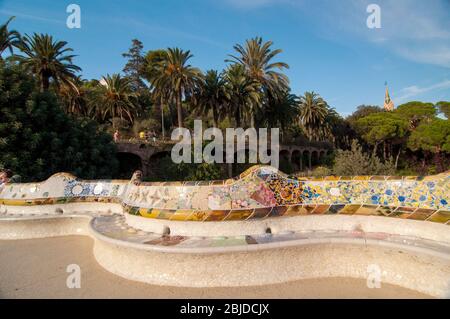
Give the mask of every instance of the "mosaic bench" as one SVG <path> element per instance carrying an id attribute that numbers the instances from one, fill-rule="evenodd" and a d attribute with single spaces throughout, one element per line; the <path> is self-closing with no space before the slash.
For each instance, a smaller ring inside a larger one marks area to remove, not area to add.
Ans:
<path id="1" fill-rule="evenodd" d="M 314 214 L 355 214 L 397 217 L 431 221 L 447 224 L 450 220 L 450 173 L 426 177 L 368 176 L 344 177 L 304 178 L 289 177 L 271 167 L 263 166 L 254 166 L 235 178 L 222 181 L 200 182 L 177 182 L 145 183 L 116 180 L 83 181 L 67 173 L 58 173 L 41 183 L 9 184 L 0 189 L 0 205 L 9 206 L 29 206 L 59 204 L 96 202 L 101 203 L 121 203 L 126 213 L 149 218 L 183 221 L 222 221 L 245 220 Z"/>
<path id="2" fill-rule="evenodd" d="M 277 263 L 280 257 L 275 255 L 287 249 L 296 250 L 305 249 L 311 245 L 374 245 L 407 250 L 415 259 L 417 253 L 436 258 L 435 265 L 444 264 L 444 276 L 450 277 L 450 206 L 449 201 L 450 173 L 424 177 L 374 176 L 307 178 L 290 177 L 269 166 L 254 166 L 235 178 L 222 181 L 142 183 L 135 177 L 131 180 L 81 180 L 69 174 L 59 173 L 40 183 L 7 184 L 0 189 L 0 239 L 34 238 L 72 234 L 90 234 L 95 240 L 94 254 L 101 265 L 112 272 L 131 279 L 154 283 L 187 286 L 226 286 L 242 284 L 242 269 L 237 270 L 225 279 L 206 265 L 225 264 L 223 253 L 254 254 L 244 258 L 248 261 L 265 250 L 265 262 Z M 299 274 L 295 275 L 277 275 L 257 279 L 248 277 L 244 284 L 250 285 L 298 279 Z M 167 258 L 171 254 L 172 260 L 183 258 L 182 264 L 195 263 L 194 270 L 205 261 L 205 272 L 212 274 L 200 276 L 185 267 L 177 268 Z M 438 286 L 422 291 L 435 295 L 445 294 L 445 285 Z M 129 264 L 123 264 L 126 255 L 131 253 L 126 248 L 134 250 L 129 263 L 140 264 L 131 272 Z M 309 272 L 310 276 L 321 276 L 317 269 Z M 337 272 L 324 267 L 321 274 Z M 309 252 L 303 259 L 313 258 L 314 252 Z M 154 268 L 160 259 L 162 270 Z M 152 264 L 151 271 L 143 271 L 148 264 Z M 400 284 L 393 276 L 389 282 Z M 406 287 L 415 287 L 419 284 L 415 282 Z M 344 271 L 340 275 L 355 275 Z M 229 261 L 239 258 L 233 255 Z"/>

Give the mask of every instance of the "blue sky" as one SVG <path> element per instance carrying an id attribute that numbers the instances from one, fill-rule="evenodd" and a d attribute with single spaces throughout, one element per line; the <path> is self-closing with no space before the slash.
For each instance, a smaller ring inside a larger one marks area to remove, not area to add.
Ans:
<path id="1" fill-rule="evenodd" d="M 80 0 L 0 0 L 0 22 L 12 15 L 17 17 L 10 26 L 23 33 L 39 32 L 52 34 L 58 39 L 67 40 L 77 55 L 75 63 L 82 67 L 84 78 L 98 78 L 105 74 L 121 71 L 125 62 L 120 54 L 128 50 L 132 38 L 140 39 L 147 50 L 177 46 L 192 52 L 194 56 L 191 62 L 202 69 L 223 69 L 228 54 L 233 53 L 233 45 L 255 36 L 274 41 L 274 47 L 283 49 L 279 59 L 290 64 L 288 72 L 293 93 L 298 94 L 313 90 L 321 95 L 343 115 L 348 115 L 360 104 L 382 105 L 384 96 L 384 84 L 387 80 L 396 105 L 412 100 L 436 102 L 440 100 L 450 100 L 450 0 L 232 0 L 129 0 L 125 1 L 101 0 L 90 1 Z M 66 8 L 71 2 L 81 6 L 81 29 L 66 28 Z M 369 14 L 365 10 L 370 3 L 377 3 L 381 9 L 381 29 L 367 29 L 366 21 Z"/>

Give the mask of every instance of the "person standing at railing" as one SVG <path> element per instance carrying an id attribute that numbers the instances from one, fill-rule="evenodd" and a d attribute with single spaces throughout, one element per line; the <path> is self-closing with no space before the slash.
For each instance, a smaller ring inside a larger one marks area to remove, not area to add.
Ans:
<path id="1" fill-rule="evenodd" d="M 116 130 L 113 135 L 114 142 L 117 143 L 119 142 L 120 138 L 120 134 L 118 130 Z"/>
<path id="2" fill-rule="evenodd" d="M 0 188 L 6 184 L 9 183 L 10 179 L 12 176 L 13 175 L 11 170 L 7 169 L 6 170 L 0 171 Z"/>

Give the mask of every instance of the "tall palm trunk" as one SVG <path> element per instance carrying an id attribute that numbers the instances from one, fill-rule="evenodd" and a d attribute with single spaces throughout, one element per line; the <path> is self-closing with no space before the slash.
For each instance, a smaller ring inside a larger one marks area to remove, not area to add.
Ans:
<path id="1" fill-rule="evenodd" d="M 182 94 L 181 90 L 180 90 L 177 95 L 176 100 L 177 111 L 178 121 L 178 126 L 179 128 L 183 127 L 182 103 Z"/>
<path id="2" fill-rule="evenodd" d="M 218 127 L 218 121 L 217 106 L 212 105 L 214 106 L 212 106 L 213 118 L 213 125 L 214 127 Z"/>
<path id="3" fill-rule="evenodd" d="M 255 126 L 255 116 L 253 110 L 250 117 L 250 124 L 251 128 L 254 128 Z"/>
<path id="4" fill-rule="evenodd" d="M 50 83 L 49 85 L 49 77 L 45 75 L 41 75 L 41 91 L 42 93 L 48 91 L 49 87 Z"/>
<path id="5" fill-rule="evenodd" d="M 235 118 L 236 126 L 237 128 L 241 127 L 241 122 L 240 113 L 238 109 L 235 113 Z"/>
<path id="6" fill-rule="evenodd" d="M 163 99 L 164 98 L 160 97 L 160 101 L 161 115 L 161 122 L 162 136 L 163 140 L 165 138 L 165 134 L 164 119 L 164 110 Z"/>

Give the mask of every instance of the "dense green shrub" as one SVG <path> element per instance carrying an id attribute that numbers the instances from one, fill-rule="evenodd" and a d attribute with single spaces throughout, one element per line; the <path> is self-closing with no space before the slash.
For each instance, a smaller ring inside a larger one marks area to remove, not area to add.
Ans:
<path id="1" fill-rule="evenodd" d="M 192 163 L 183 163 L 177 164 L 173 162 L 169 156 L 158 159 L 152 164 L 151 175 L 147 180 L 152 181 L 194 181 L 217 180 L 226 178 L 225 169 L 224 165 L 212 163 L 213 164 L 203 163 L 198 164 Z"/>
<path id="2" fill-rule="evenodd" d="M 320 177 L 322 177 L 332 175 L 332 170 L 329 168 L 325 166 L 319 166 L 315 168 L 314 169 L 311 173 L 311 176 Z"/>
<path id="3" fill-rule="evenodd" d="M 132 129 L 134 136 L 139 136 L 140 131 L 148 132 L 150 131 L 159 132 L 161 128 L 161 123 L 157 120 L 153 118 L 148 118 L 144 119 L 136 119 L 134 123 Z"/>
<path id="4" fill-rule="evenodd" d="M 338 150 L 335 158 L 335 162 L 333 168 L 333 174 L 343 176 L 368 175 L 393 175 L 395 171 L 395 167 L 391 160 L 385 161 L 383 164 L 378 157 L 363 152 L 361 147 L 355 139 L 352 143 L 351 150 Z"/>
<path id="5" fill-rule="evenodd" d="M 66 171 L 83 178 L 110 178 L 117 172 L 118 163 L 115 154 L 115 146 L 109 134 L 98 132 L 96 123 L 88 120 L 77 120 L 64 113 L 58 103 L 55 94 L 51 92 L 43 93 L 36 92 L 34 80 L 20 67 L 0 61 L 0 165 L 9 168 L 16 174 L 22 175 L 22 181 L 42 180 L 57 172 Z"/>

